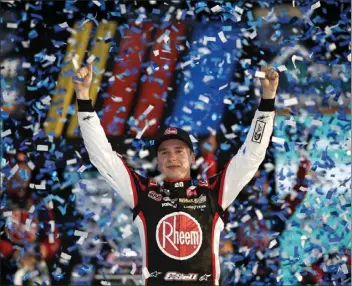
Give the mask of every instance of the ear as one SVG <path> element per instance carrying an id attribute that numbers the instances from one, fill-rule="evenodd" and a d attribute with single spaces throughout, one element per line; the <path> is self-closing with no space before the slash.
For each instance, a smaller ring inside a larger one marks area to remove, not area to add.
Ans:
<path id="1" fill-rule="evenodd" d="M 194 164 L 195 164 L 195 154 L 196 153 L 192 152 L 191 157 L 191 163 Z"/>

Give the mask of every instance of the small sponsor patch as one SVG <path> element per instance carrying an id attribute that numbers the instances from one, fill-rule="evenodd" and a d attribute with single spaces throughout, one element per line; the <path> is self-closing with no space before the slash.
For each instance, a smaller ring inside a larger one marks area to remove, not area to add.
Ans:
<path id="1" fill-rule="evenodd" d="M 177 134 L 177 129 L 175 128 L 171 127 L 167 129 L 166 129 L 164 133 L 164 135 L 175 134 Z"/>
<path id="2" fill-rule="evenodd" d="M 190 273 L 186 274 L 177 272 L 167 272 L 165 276 L 164 275 L 164 280 L 169 281 L 196 281 L 198 278 L 198 274 L 196 273 Z"/>
<path id="3" fill-rule="evenodd" d="M 148 197 L 156 201 L 160 202 L 162 199 L 162 195 L 155 192 L 155 191 L 151 191 L 148 193 Z"/>
<path id="4" fill-rule="evenodd" d="M 207 179 L 202 179 L 198 181 L 198 186 L 203 187 L 208 187 L 209 185 Z"/>
<path id="5" fill-rule="evenodd" d="M 261 142 L 263 135 L 266 123 L 262 121 L 257 120 L 256 123 L 253 134 L 252 138 L 252 142 L 258 143 L 262 143 Z"/>

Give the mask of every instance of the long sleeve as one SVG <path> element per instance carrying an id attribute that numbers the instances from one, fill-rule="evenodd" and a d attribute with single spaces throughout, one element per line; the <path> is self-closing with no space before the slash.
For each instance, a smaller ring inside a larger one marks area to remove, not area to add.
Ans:
<path id="1" fill-rule="evenodd" d="M 260 104 L 251 123 L 251 127 L 245 141 L 236 155 L 232 158 L 223 171 L 219 174 L 221 177 L 221 185 L 218 196 L 218 201 L 224 210 L 234 201 L 241 190 L 253 177 L 264 159 L 273 129 L 275 113 L 274 108 L 274 99 L 262 99 Z"/>
<path id="2" fill-rule="evenodd" d="M 98 116 L 91 104 L 91 100 L 77 100 L 78 104 L 78 121 L 85 146 L 88 152 L 91 163 L 97 168 L 99 172 L 112 187 L 127 204 L 130 208 L 134 208 L 136 205 L 138 200 L 137 196 L 135 180 L 134 178 L 137 174 L 126 166 L 120 155 L 113 150 L 107 138 Z"/>

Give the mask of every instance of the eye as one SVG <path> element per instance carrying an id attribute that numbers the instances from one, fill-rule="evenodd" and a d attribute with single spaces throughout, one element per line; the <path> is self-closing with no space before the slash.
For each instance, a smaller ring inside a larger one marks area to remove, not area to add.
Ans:
<path id="1" fill-rule="evenodd" d="M 161 155 L 166 155 L 167 153 L 167 151 L 163 151 L 162 150 Z"/>

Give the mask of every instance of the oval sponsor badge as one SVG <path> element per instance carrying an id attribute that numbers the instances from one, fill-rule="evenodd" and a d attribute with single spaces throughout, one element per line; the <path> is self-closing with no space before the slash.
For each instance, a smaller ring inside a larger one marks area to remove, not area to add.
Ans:
<path id="1" fill-rule="evenodd" d="M 156 237 L 157 243 L 161 251 L 166 255 L 171 258 L 179 260 L 185 260 L 194 256 L 199 250 L 202 244 L 203 237 L 202 236 L 202 230 L 197 220 L 190 215 L 184 212 L 174 212 L 167 215 L 162 218 L 157 225 L 156 232 Z"/>

